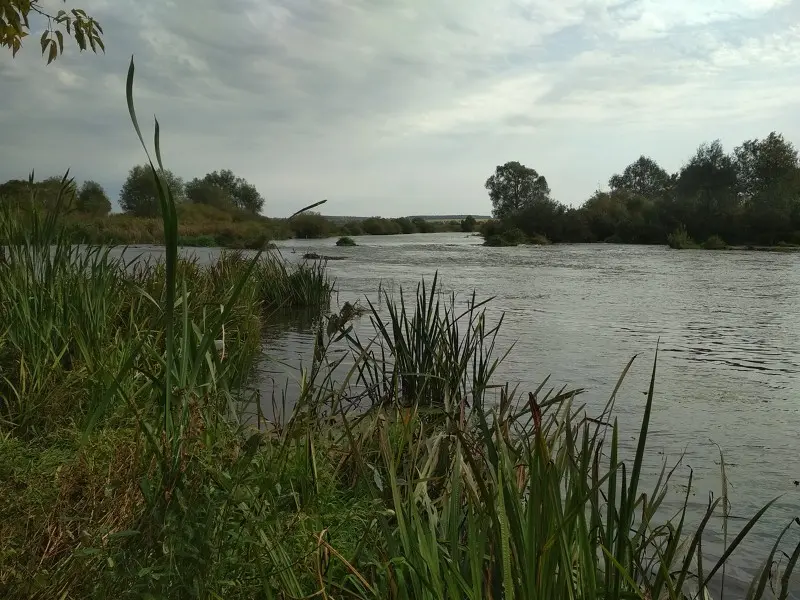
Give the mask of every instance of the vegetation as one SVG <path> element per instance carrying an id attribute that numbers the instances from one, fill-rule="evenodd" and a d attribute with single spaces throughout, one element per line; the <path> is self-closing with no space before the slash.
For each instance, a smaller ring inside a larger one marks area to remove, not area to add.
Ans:
<path id="1" fill-rule="evenodd" d="M 499 166 L 486 183 L 496 221 L 482 224 L 482 233 L 487 241 L 501 239 L 505 230 L 518 229 L 529 239 L 540 234 L 555 242 L 602 242 L 664 244 L 683 226 L 689 239 L 706 240 L 715 237 L 735 245 L 773 246 L 800 241 L 800 165 L 797 148 L 774 131 L 765 138 L 745 141 L 728 155 L 718 141 L 701 145 L 677 173 L 669 174 L 651 158 L 643 156 L 609 179 L 609 191 L 598 191 L 579 208 L 570 208 L 552 199 L 546 178 L 515 161 Z"/>
<path id="2" fill-rule="evenodd" d="M 635 455 L 623 458 L 613 408 L 629 365 L 599 418 L 589 419 L 577 401 L 582 390 L 537 390 L 524 396 L 491 382 L 501 357 L 494 354 L 498 324 L 490 325 L 482 303 L 473 296 L 467 305 L 422 283 L 412 303 L 385 296 L 388 318 L 369 304 L 374 335 L 364 342 L 353 332 L 354 304 L 323 317 L 332 289 L 319 263 L 292 268 L 274 258 L 227 253 L 210 266 L 178 259 L 179 211 L 161 160 L 156 133 L 156 164 L 151 163 L 165 243 L 164 262 L 127 262 L 102 246 L 75 247 L 57 218 L 73 184 L 65 176 L 52 208 L 34 210 L 24 219 L 7 207 L 0 214 L 0 234 L 9 256 L 0 265 L 0 309 L 6 318 L 0 342 L 0 512 L 0 591 L 4 598 L 309 598 L 481 599 L 486 598 L 683 598 L 702 594 L 770 505 L 748 520 L 732 540 L 717 563 L 707 564 L 701 552 L 702 533 L 719 511 L 727 524 L 727 496 L 712 502 L 696 531 L 684 525 L 692 486 L 689 477 L 683 509 L 669 522 L 657 516 L 673 472 L 665 470 L 652 491 L 640 487 L 657 372 L 654 364 Z M 291 409 L 263 415 L 258 398 L 253 409 L 246 375 L 258 350 L 262 326 L 285 305 L 311 307 L 318 314 L 315 350 Z M 762 598 L 771 578 L 785 599 L 800 544 L 773 575 L 777 543 L 753 581 L 749 597 Z M 333 375 L 348 355 L 330 350 L 345 343 L 353 364 L 340 382 Z M 137 133 L 141 136 L 132 101 L 133 63 L 128 76 L 128 105 Z M 500 390 L 497 406 L 486 394 Z"/>
<path id="3" fill-rule="evenodd" d="M 346 236 L 338 239 L 336 243 L 337 246 L 355 246 L 357 245 L 355 241 L 351 238 Z"/>
<path id="4" fill-rule="evenodd" d="M 73 37 L 81 52 L 89 48 L 96 53 L 98 49 L 105 51 L 102 39 L 103 30 L 99 23 L 81 9 L 60 10 L 54 15 L 43 9 L 41 0 L 0 0 L 0 46 L 10 49 L 14 57 L 21 48 L 24 40 L 30 33 L 29 17 L 32 13 L 46 19 L 47 26 L 40 38 L 41 54 L 47 57 L 48 65 L 64 52 L 64 35 Z"/>
<path id="5" fill-rule="evenodd" d="M 668 245 L 673 249 L 695 249 L 699 248 L 695 241 L 690 237 L 685 227 L 686 226 L 681 226 L 668 236 Z"/>

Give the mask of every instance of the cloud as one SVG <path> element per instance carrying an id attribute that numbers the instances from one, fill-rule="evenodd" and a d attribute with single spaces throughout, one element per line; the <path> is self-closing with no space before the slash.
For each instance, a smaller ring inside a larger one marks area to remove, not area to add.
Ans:
<path id="1" fill-rule="evenodd" d="M 673 170 L 704 140 L 722 137 L 729 145 L 776 130 L 799 142 L 798 99 L 791 86 L 800 56 L 800 0 L 560 0 L 232 0 L 223 5 L 216 0 L 87 0 L 77 3 L 102 21 L 107 55 L 78 54 L 72 46 L 54 65 L 45 66 L 33 39 L 15 59 L 0 53 L 0 117 L 6 142 L 0 150 L 0 180 L 23 176 L 33 166 L 44 176 L 71 167 L 79 179 L 94 178 L 116 193 L 129 168 L 144 158 L 128 122 L 123 83 L 131 53 L 136 57 L 135 97 L 140 118 L 157 113 L 161 124 L 165 161 L 184 179 L 227 167 L 256 184 L 267 198 L 267 211 L 282 216 L 307 203 L 328 196 L 330 211 L 339 214 L 486 213 L 491 210 L 482 183 L 497 163 L 518 159 L 546 175 L 557 198 L 578 204 L 613 173 L 644 152 Z"/>

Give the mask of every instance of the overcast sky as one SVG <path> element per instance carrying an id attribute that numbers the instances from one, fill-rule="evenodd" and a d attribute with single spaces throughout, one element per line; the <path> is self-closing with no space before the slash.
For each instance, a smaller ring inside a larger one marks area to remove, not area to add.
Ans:
<path id="1" fill-rule="evenodd" d="M 728 150 L 745 139 L 765 136 L 774 129 L 800 144 L 800 0 L 225 0 L 68 0 L 96 17 L 105 29 L 106 55 L 79 54 L 73 45 L 56 63 L 46 67 L 33 34 L 15 60 L 7 50 L 0 52 L 0 180 L 25 177 L 32 167 L 43 177 L 70 169 L 77 180 L 98 179 L 114 199 L 130 167 L 144 158 L 127 116 L 124 82 L 131 53 L 136 60 L 135 98 L 139 115 L 151 133 L 152 114 L 160 118 L 165 165 L 187 180 L 226 167 L 254 183 L 267 200 L 265 213 L 281 217 L 310 202 L 328 197 L 327 214 L 400 216 L 410 214 L 489 213 L 491 208 L 483 183 L 498 164 L 517 159 L 546 177 L 557 200 L 576 206 L 641 154 L 651 155 L 670 171 L 677 170 L 699 143 L 719 138 Z M 58 0 L 46 0 L 43 5 L 59 7 Z"/>

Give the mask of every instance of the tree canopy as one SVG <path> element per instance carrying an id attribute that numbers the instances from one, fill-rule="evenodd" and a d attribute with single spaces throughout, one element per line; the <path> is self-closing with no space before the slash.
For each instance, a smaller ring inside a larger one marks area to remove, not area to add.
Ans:
<path id="1" fill-rule="evenodd" d="M 105 191 L 101 185 L 95 181 L 91 180 L 86 180 L 82 185 L 77 195 L 76 210 L 81 213 L 97 216 L 105 216 L 111 211 L 111 203 Z"/>
<path id="2" fill-rule="evenodd" d="M 545 178 L 541 176 L 533 169 L 525 166 L 518 162 L 514 161 L 496 167 L 495 173 L 486 180 L 485 187 L 488 191 L 493 207 L 493 213 L 496 218 L 504 219 L 517 215 L 524 209 L 529 207 L 538 202 L 547 202 L 550 198 L 550 189 Z"/>
<path id="3" fill-rule="evenodd" d="M 209 173 L 201 180 L 207 184 L 212 184 L 227 192 L 235 207 L 254 214 L 258 214 L 262 209 L 264 205 L 264 200 L 254 185 L 251 184 L 244 179 L 235 175 L 231 170 L 225 169 Z"/>
<path id="4" fill-rule="evenodd" d="M 131 169 L 120 191 L 119 202 L 122 210 L 135 216 L 150 217 L 158 215 L 160 210 L 155 179 L 151 167 L 147 165 L 137 165 Z M 184 185 L 182 179 L 168 170 L 161 171 L 161 173 L 177 202 L 182 202 L 185 197 Z"/>
<path id="5" fill-rule="evenodd" d="M 780 134 L 772 131 L 766 138 L 745 141 L 728 154 L 718 140 L 701 144 L 676 174 L 670 174 L 653 159 L 643 155 L 609 179 L 609 191 L 598 190 L 580 208 L 571 208 L 555 201 L 546 193 L 532 194 L 533 185 L 539 175 L 518 163 L 510 163 L 498 168 L 486 184 L 498 221 L 484 226 L 484 235 L 498 238 L 503 231 L 510 232 L 509 239 L 517 239 L 520 233 L 529 237 L 545 236 L 552 241 L 586 242 L 601 241 L 632 243 L 667 243 L 669 235 L 678 230 L 699 241 L 717 237 L 734 244 L 776 244 L 780 242 L 800 244 L 800 166 L 797 149 Z"/>
<path id="6" fill-rule="evenodd" d="M 64 50 L 64 36 L 72 37 L 81 52 L 90 48 L 93 52 L 105 50 L 102 38 L 103 31 L 101 25 L 82 9 L 59 10 L 55 15 L 43 9 L 41 0 L 0 0 L 0 46 L 10 49 L 14 57 L 21 48 L 24 39 L 30 35 L 30 17 L 37 16 L 46 21 L 46 26 L 39 39 L 42 54 L 47 57 L 48 64 L 54 61 Z"/>

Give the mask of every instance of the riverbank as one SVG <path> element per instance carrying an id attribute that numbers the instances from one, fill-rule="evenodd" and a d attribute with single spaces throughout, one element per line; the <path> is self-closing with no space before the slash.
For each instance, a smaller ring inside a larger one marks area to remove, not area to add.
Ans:
<path id="1" fill-rule="evenodd" d="M 408 218 L 395 219 L 373 218 L 348 221 L 335 221 L 316 214 L 302 214 L 290 219 L 269 218 L 241 211 L 219 209 L 209 206 L 184 204 L 177 207 L 179 219 L 179 245 L 189 247 L 214 247 L 257 250 L 266 248 L 270 242 L 289 239 L 320 239 L 329 237 L 375 235 L 397 235 L 419 233 L 437 233 L 462 230 L 459 221 L 429 221 L 419 218 L 413 220 Z M 165 243 L 160 219 L 137 217 L 125 214 L 112 214 L 101 217 L 73 214 L 63 218 L 66 232 L 72 242 L 78 244 L 142 245 Z"/>
<path id="2" fill-rule="evenodd" d="M 303 262 L 291 268 L 269 257 L 250 262 L 234 252 L 206 264 L 173 258 L 178 237 L 168 237 L 166 263 L 126 264 L 101 247 L 75 249 L 65 234 L 41 221 L 29 230 L 6 220 L 2 233 L 23 243 L 8 248 L 8 261 L 0 267 L 0 304 L 8 326 L 0 340 L 3 421 L 0 426 L 0 590 L 4 597 L 103 598 L 145 593 L 160 597 L 305 597 L 316 594 L 362 598 L 479 598 L 507 596 L 576 597 L 659 593 L 691 584 L 698 547 L 680 548 L 678 542 L 695 536 L 676 521 L 671 536 L 656 507 L 667 481 L 648 491 L 648 510 L 638 503 L 654 390 L 652 379 L 634 456 L 623 459 L 617 440 L 632 433 L 586 420 L 580 407 L 581 390 L 504 392 L 497 406 L 486 400 L 503 349 L 493 347 L 498 330 L 478 300 L 458 312 L 433 281 L 405 306 L 386 294 L 387 313 L 373 312 L 374 336 L 360 338 L 351 327 L 361 311 L 328 309 L 331 289 L 324 267 Z M 247 376 L 260 347 L 261 330 L 289 305 L 315 312 L 316 348 L 287 411 L 261 411 L 271 400 L 252 398 Z M 330 375 L 343 357 L 329 348 L 344 341 L 355 361 L 347 382 Z M 659 575 L 645 567 L 656 552 L 666 569 Z M 723 563 L 706 565 L 704 578 L 716 579 Z M 592 415 L 610 422 L 613 397 L 604 415 Z"/>

